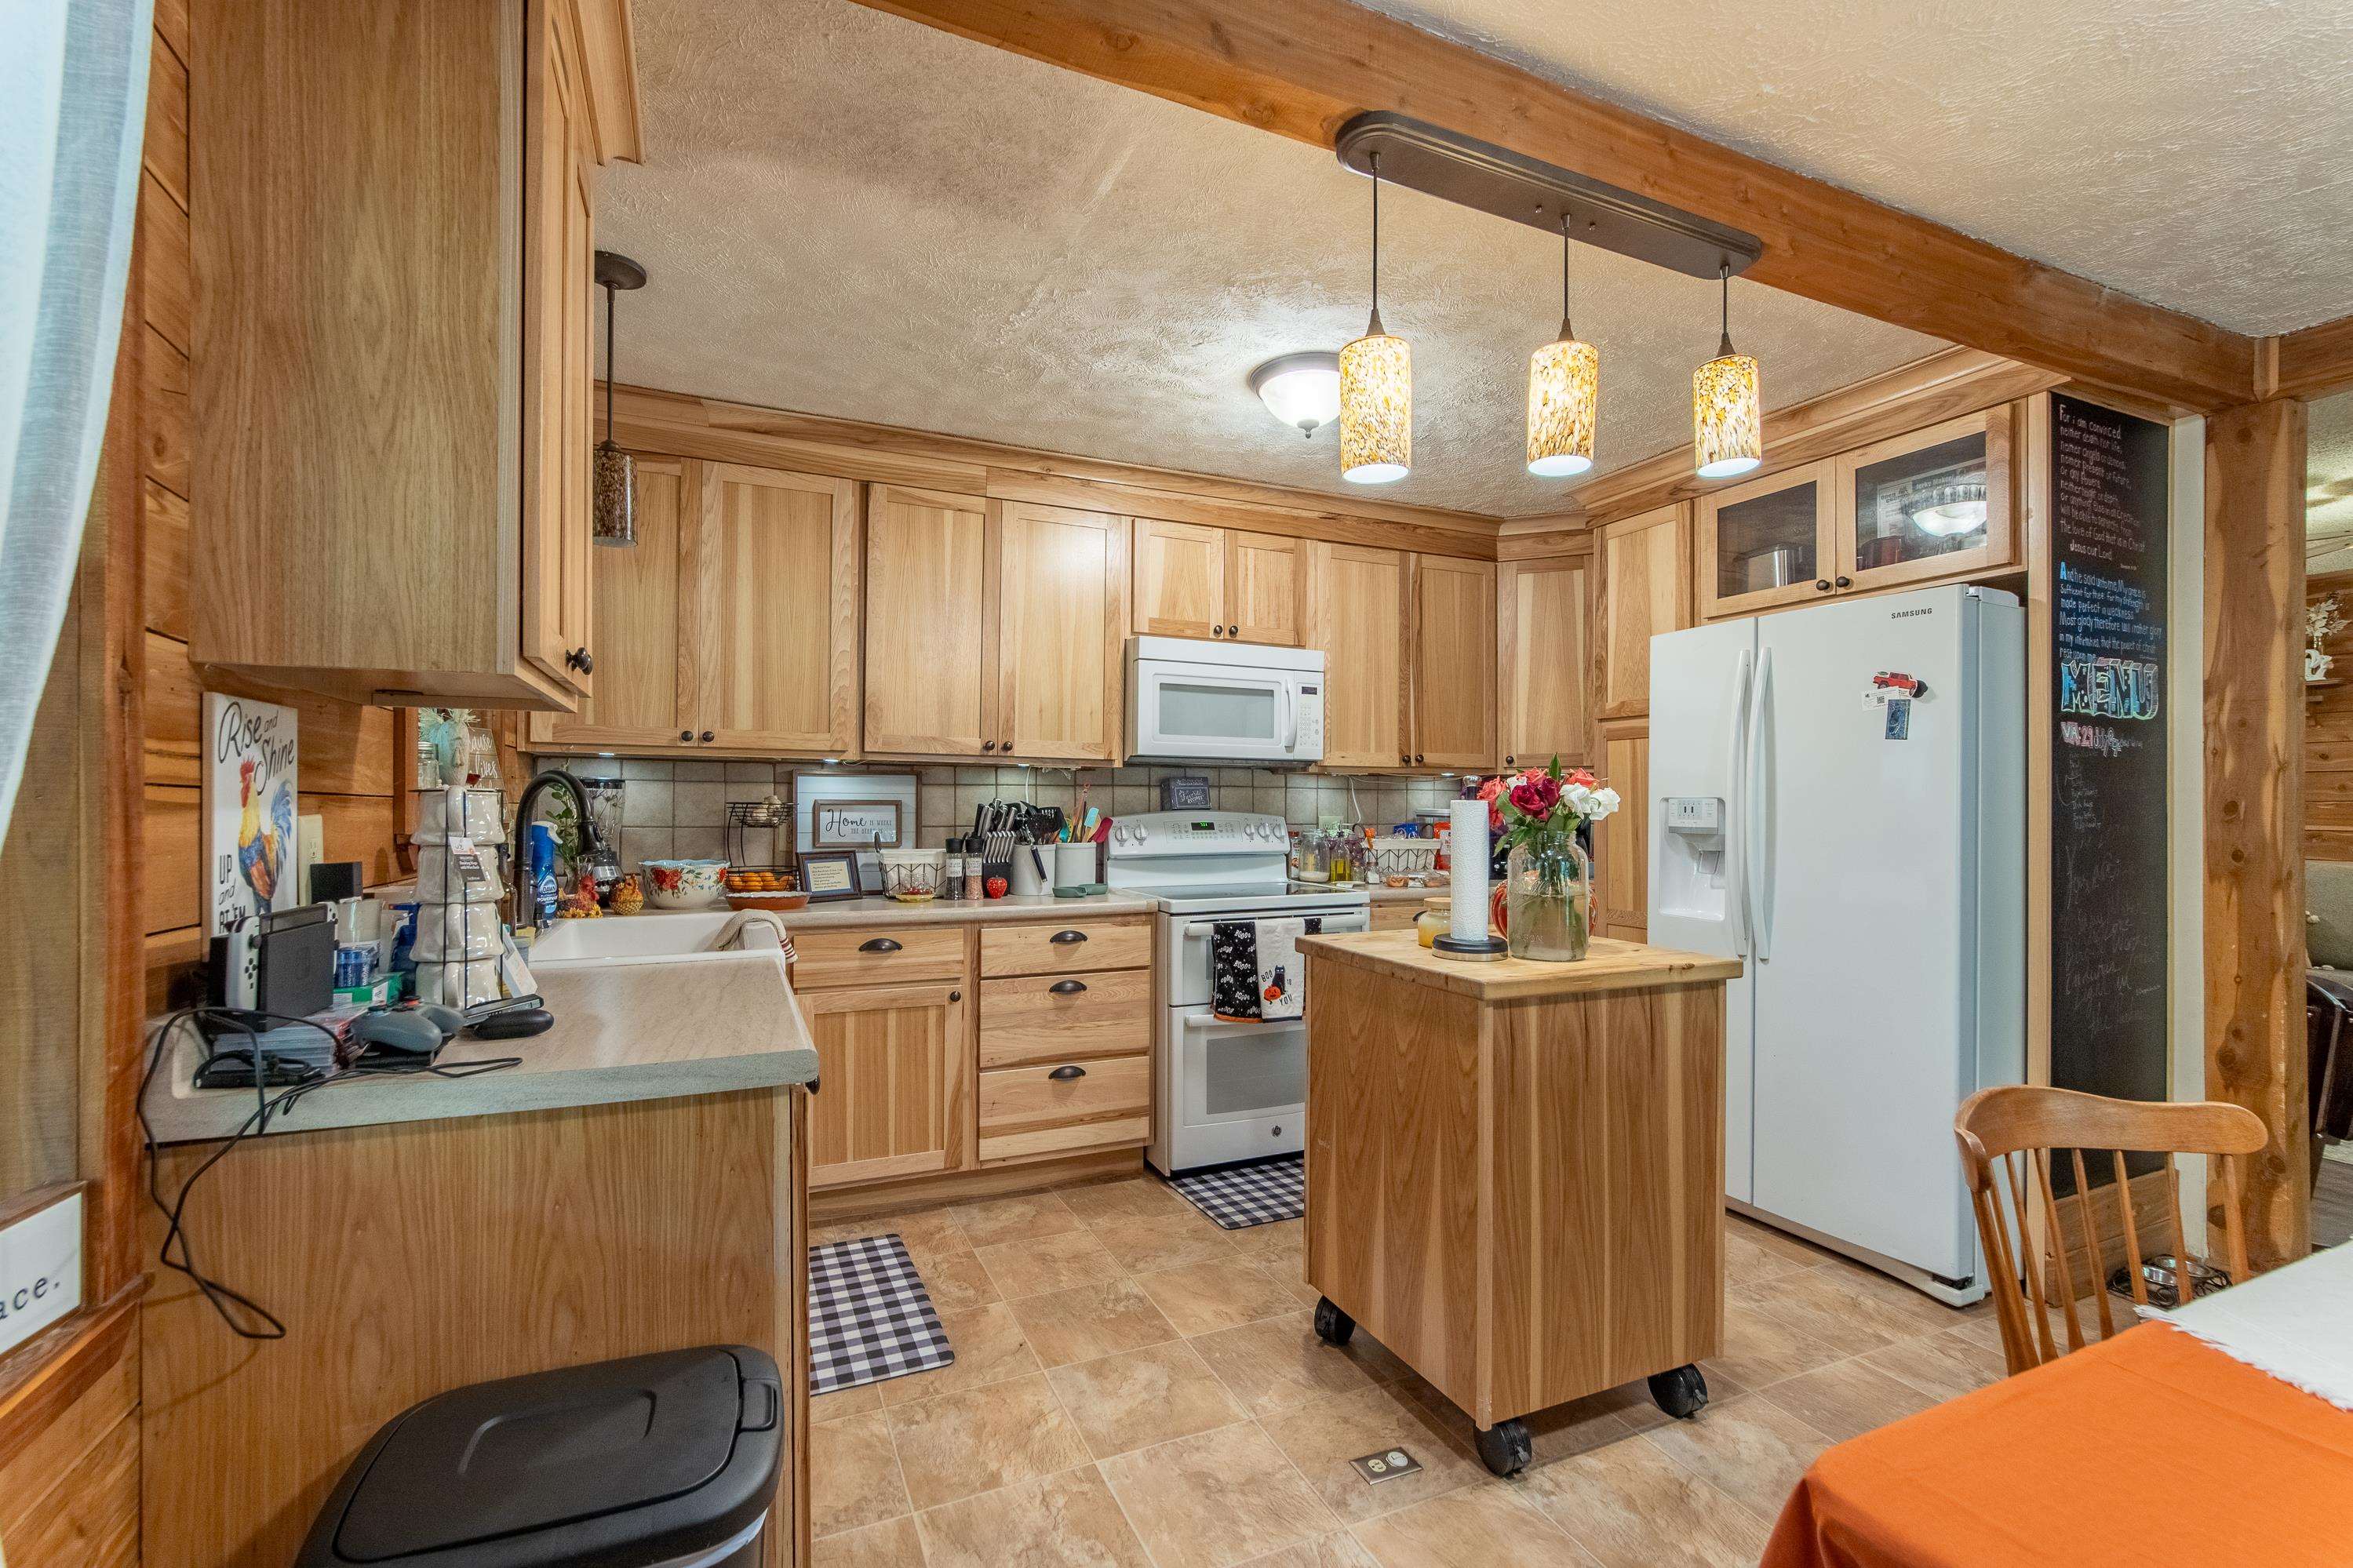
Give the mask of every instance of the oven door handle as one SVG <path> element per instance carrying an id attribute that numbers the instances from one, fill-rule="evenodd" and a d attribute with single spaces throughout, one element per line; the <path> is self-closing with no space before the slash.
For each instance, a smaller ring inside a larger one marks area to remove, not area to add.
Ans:
<path id="1" fill-rule="evenodd" d="M 1231 1021 L 1207 1015 L 1187 1015 L 1183 1023 L 1187 1031 L 1220 1030 L 1244 1034 L 1261 1034 L 1304 1029 L 1304 1018 L 1253 1021 Z"/>
<path id="2" fill-rule="evenodd" d="M 1369 915 L 1364 912 L 1354 911 L 1345 913 L 1319 916 L 1324 923 L 1323 934 L 1342 934 L 1369 931 Z M 1188 921 L 1183 934 L 1183 940 L 1187 942 L 1207 939 L 1219 921 L 1212 920 Z"/>

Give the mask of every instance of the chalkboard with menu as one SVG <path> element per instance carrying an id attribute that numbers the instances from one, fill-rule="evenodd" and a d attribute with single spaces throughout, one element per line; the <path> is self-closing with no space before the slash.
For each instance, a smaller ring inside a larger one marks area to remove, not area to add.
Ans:
<path id="1" fill-rule="evenodd" d="M 2052 912 L 2051 1078 L 2053 1086 L 2116 1097 L 2162 1100 L 2168 1094 L 2168 717 L 2163 700 L 2168 653 L 2168 431 L 2166 426 L 2062 394 L 2052 397 L 2050 473 L 2052 579 L 2051 862 Z"/>

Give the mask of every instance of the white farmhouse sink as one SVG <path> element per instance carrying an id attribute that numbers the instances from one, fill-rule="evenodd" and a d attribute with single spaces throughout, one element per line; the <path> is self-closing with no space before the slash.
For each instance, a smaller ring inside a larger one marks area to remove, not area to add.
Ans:
<path id="1" fill-rule="evenodd" d="M 722 909 L 709 911 L 648 912 L 634 916 L 559 921 L 543 931 L 527 957 L 533 966 L 590 962 L 671 958 L 776 945 L 766 921 L 747 921 L 733 939 L 722 945 L 722 934 L 736 917 L 733 911 Z"/>

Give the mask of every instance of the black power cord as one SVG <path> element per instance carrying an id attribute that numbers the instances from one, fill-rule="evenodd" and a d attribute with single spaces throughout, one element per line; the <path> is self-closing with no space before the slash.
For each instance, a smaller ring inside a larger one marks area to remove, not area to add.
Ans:
<path id="1" fill-rule="evenodd" d="M 288 1326 L 257 1300 L 204 1274 L 195 1261 L 185 1223 L 185 1211 L 198 1181 L 248 1138 L 267 1130 L 273 1117 L 291 1111 L 305 1096 L 332 1085 L 370 1078 L 432 1076 L 448 1079 L 461 1079 L 521 1065 L 520 1056 L 487 1059 L 445 1068 L 429 1060 L 375 1062 L 364 1058 L 308 1081 L 284 1087 L 274 1096 L 269 1092 L 268 1069 L 280 1059 L 264 1051 L 255 1020 L 318 1029 L 340 1048 L 345 1042 L 336 1031 L 312 1019 L 251 1010 L 197 1007 L 176 1011 L 155 1026 L 148 1059 L 135 1107 L 148 1157 L 150 1197 L 168 1225 L 157 1258 L 164 1267 L 188 1277 L 233 1332 L 248 1340 L 269 1341 L 285 1338 Z M 159 1143 L 146 1115 L 146 1100 L 174 1028 L 184 1023 L 206 1024 L 245 1037 L 251 1060 L 257 1100 L 255 1110 L 183 1181 L 176 1194 L 168 1202 L 163 1194 Z"/>

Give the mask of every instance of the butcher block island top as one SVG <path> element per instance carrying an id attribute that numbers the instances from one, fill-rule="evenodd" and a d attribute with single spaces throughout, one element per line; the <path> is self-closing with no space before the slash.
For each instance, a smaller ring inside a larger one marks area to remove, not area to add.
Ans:
<path id="1" fill-rule="evenodd" d="M 1488 962 L 1469 962 L 1444 957 L 1419 943 L 1417 932 L 1409 929 L 1303 937 L 1297 943 L 1303 950 L 1352 967 L 1374 970 L 1419 984 L 1432 986 L 1487 1002 L 1634 989 L 1672 984 L 1728 980 L 1742 973 L 1741 961 L 1604 938 L 1592 938 L 1588 957 L 1576 963 L 1553 963 L 1508 958 Z"/>
<path id="2" fill-rule="evenodd" d="M 1304 937 L 1308 980 L 1306 1279 L 1321 1294 L 1315 1327 L 1326 1341 L 1343 1343 L 1359 1323 L 1473 1418 L 1482 1457 L 1498 1475 L 1527 1464 L 1531 1441 L 1523 1416 L 1641 1379 L 1670 1415 L 1695 1415 L 1707 1394 L 1695 1363 L 1721 1350 L 1725 986 L 1739 962 L 1599 939 L 1581 963 L 1455 962 L 1421 948 L 1411 931 Z"/>

